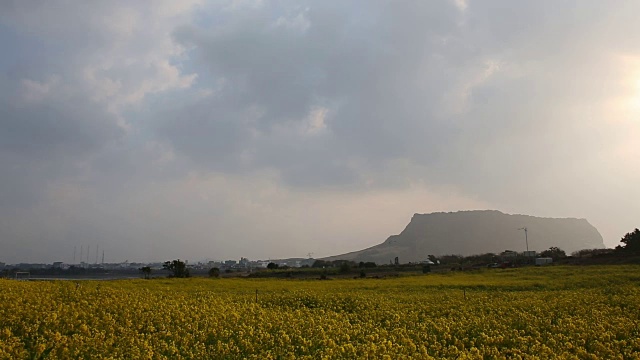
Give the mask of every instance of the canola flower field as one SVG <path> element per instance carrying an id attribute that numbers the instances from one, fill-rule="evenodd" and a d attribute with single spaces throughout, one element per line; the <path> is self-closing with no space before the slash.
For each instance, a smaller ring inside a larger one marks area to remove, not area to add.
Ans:
<path id="1" fill-rule="evenodd" d="M 239 279 L 207 279 L 203 278 L 101 281 L 31 281 L 0 280 L 0 359 L 164 359 L 352 359 L 417 358 L 496 359 L 505 358 L 640 359 L 640 266 L 622 266 L 552 267 L 484 270 L 471 273 L 432 274 L 385 279 L 311 280 Z"/>

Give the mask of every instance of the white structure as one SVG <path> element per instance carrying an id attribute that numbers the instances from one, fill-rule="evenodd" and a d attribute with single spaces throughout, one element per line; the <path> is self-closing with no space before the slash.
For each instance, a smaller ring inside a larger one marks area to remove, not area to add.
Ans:
<path id="1" fill-rule="evenodd" d="M 535 265 L 538 266 L 550 264 L 553 262 L 553 259 L 548 257 L 544 258 L 536 258 L 535 261 Z"/>

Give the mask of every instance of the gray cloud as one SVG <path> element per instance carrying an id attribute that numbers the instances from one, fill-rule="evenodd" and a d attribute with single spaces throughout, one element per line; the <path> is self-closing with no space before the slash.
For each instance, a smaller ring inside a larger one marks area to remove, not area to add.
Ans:
<path id="1" fill-rule="evenodd" d="M 207 68 L 210 76 L 220 79 L 224 84 L 220 92 L 211 99 L 203 99 L 195 111 L 182 112 L 199 115 L 170 120 L 169 131 L 165 131 L 177 150 L 195 158 L 203 156 L 220 165 L 219 157 L 227 157 L 242 149 L 250 165 L 272 167 L 281 170 L 285 181 L 303 185 L 306 178 L 314 186 L 336 176 L 349 184 L 360 179 L 350 162 L 363 162 L 369 167 L 385 164 L 388 160 L 417 156 L 422 162 L 436 158 L 455 129 L 446 122 L 436 118 L 441 95 L 450 81 L 442 75 L 439 67 L 445 66 L 438 52 L 440 39 L 447 27 L 455 27 L 457 16 L 455 7 L 447 3 L 418 8 L 374 8 L 376 13 L 391 12 L 377 24 L 366 18 L 354 23 L 352 19 L 340 15 L 341 8 L 309 8 L 293 15 L 294 19 L 309 25 L 304 27 L 283 25 L 287 20 L 269 18 L 270 9 L 262 9 L 263 13 L 245 17 L 222 29 L 181 28 L 174 37 L 185 46 L 194 48 L 191 53 L 196 62 Z M 303 128 L 314 110 L 325 109 L 322 126 L 327 130 L 313 138 L 279 131 L 283 128 Z M 419 32 L 425 14 L 434 20 L 426 30 Z M 445 8 L 449 15 L 432 15 Z M 245 163 L 232 160 L 232 165 Z"/>
<path id="2" fill-rule="evenodd" d="M 561 182 L 560 177 L 573 178 L 577 184 L 586 174 L 570 170 L 569 164 L 589 163 L 594 155 L 608 149 L 612 140 L 602 119 L 588 119 L 589 110 L 603 105 L 598 102 L 610 95 L 604 89 L 614 86 L 611 57 L 621 51 L 638 52 L 624 37 L 633 25 L 626 5 L 611 10 L 600 4 L 490 2 L 486 4 L 472 3 L 461 12 L 451 3 L 406 3 L 389 6 L 369 2 L 365 16 L 344 16 L 340 6 L 311 7 L 299 13 L 309 23 L 307 28 L 277 28 L 268 7 L 260 14 L 240 18 L 230 26 L 212 29 L 186 28 L 176 32 L 176 40 L 193 47 L 192 54 L 215 77 L 223 78 L 226 85 L 209 108 L 221 118 L 253 107 L 260 110 L 252 122 L 241 127 L 255 130 L 231 141 L 246 151 L 245 162 L 232 163 L 277 168 L 287 183 L 297 186 L 316 186 L 327 182 L 348 188 L 370 184 L 404 186 L 406 177 L 437 184 L 455 184 L 466 192 L 501 204 L 532 203 L 531 195 L 541 201 L 552 201 L 557 196 L 541 183 Z M 321 139 L 290 138 L 272 129 L 282 126 L 297 127 L 315 105 L 327 107 L 326 132 Z M 181 121 L 180 128 L 199 139 L 209 135 L 200 117 L 194 126 Z M 383 175 L 400 160 L 414 165 L 391 182 Z M 176 150 L 193 157 L 209 151 L 192 151 L 177 143 Z M 225 154 L 224 142 L 211 141 L 216 147 L 213 153 Z M 626 19 L 618 24 L 611 18 Z"/>
<path id="3" fill-rule="evenodd" d="M 5 77 L 3 83 L 0 100 L 0 166 L 3 170 L 0 176 L 3 186 L 0 187 L 0 195 L 4 204 L 10 204 L 10 208 L 17 208 L 38 202 L 46 191 L 47 184 L 76 173 L 81 173 L 84 165 L 94 154 L 110 144 L 118 141 L 125 134 L 116 124 L 114 117 L 103 111 L 96 111 L 98 106 L 85 97 L 74 94 L 64 94 L 64 85 L 58 76 L 41 82 L 25 79 L 17 83 Z"/>
<path id="4" fill-rule="evenodd" d="M 405 225 L 399 214 L 393 224 L 379 220 L 392 213 L 417 212 L 480 206 L 537 215 L 587 217 L 601 230 L 610 245 L 635 225 L 638 172 L 631 164 L 637 160 L 638 110 L 629 105 L 640 98 L 632 79 L 640 76 L 640 54 L 636 2 L 518 2 L 508 1 L 466 2 L 316 2 L 240 3 L 232 1 L 213 4 L 160 2 L 150 11 L 129 3 L 103 2 L 66 7 L 46 2 L 8 2 L 0 5 L 0 39 L 14 51 L 0 62 L 0 199 L 0 214 L 6 215 L 0 234 L 13 257 L 25 256 L 18 244 L 28 244 L 33 258 L 45 258 L 79 243 L 100 242 L 120 257 L 198 256 L 209 251 L 226 256 L 278 256 L 293 248 L 302 253 L 320 249 L 323 238 L 343 236 L 331 249 L 356 250 L 353 246 L 371 245 Z M 346 214 L 368 213 L 374 204 L 376 221 L 361 221 L 352 227 L 375 223 L 370 230 L 348 228 Z M 305 228 L 312 228 L 318 235 L 305 234 Z M 342 233 L 330 232 L 331 223 Z M 334 210 L 349 206 L 349 213 Z"/>

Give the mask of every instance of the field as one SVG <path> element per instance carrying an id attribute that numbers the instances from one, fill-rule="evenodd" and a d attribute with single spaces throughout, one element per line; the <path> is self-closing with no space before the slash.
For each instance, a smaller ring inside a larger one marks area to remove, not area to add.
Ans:
<path id="1" fill-rule="evenodd" d="M 221 359 L 420 358 L 492 359 L 497 358 L 607 358 L 640 359 L 640 266 L 621 266 L 557 266 L 409 276 L 388 279 L 308 280 L 241 279 L 208 279 L 204 278 L 106 281 L 28 281 L 0 280 L 0 359 L 37 358 L 77 358 L 154 359 L 158 358 Z"/>

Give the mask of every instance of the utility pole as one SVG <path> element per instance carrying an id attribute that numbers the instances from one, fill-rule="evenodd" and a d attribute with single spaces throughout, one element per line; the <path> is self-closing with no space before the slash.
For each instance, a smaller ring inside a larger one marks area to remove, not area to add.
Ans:
<path id="1" fill-rule="evenodd" d="M 528 231 L 527 227 L 522 227 L 524 228 L 520 228 L 517 230 L 524 230 L 525 236 L 526 248 L 527 252 L 529 251 L 528 246 L 528 238 L 527 231 Z"/>

